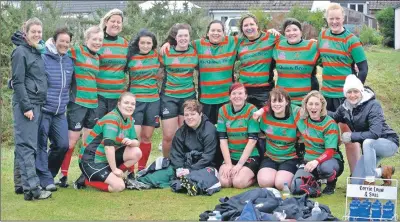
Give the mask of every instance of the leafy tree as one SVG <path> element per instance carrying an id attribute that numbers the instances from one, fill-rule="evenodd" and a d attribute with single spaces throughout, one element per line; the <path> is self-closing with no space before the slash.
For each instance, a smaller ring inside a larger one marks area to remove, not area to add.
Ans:
<path id="1" fill-rule="evenodd" d="M 394 47 L 394 39 L 395 19 L 395 12 L 394 8 L 388 7 L 378 12 L 376 16 L 377 19 L 379 24 L 379 29 L 383 35 L 384 37 L 383 43 L 388 46 L 390 47 Z"/>
<path id="2" fill-rule="evenodd" d="M 376 45 L 381 44 L 383 40 L 383 36 L 376 30 L 365 25 L 364 25 L 361 30 L 360 33 L 359 38 L 360 36 L 360 40 L 363 44 L 364 45 Z"/>
<path id="3" fill-rule="evenodd" d="M 259 24 L 259 29 L 264 31 L 268 29 L 268 26 L 272 19 L 271 15 L 268 13 L 263 11 L 261 8 L 257 7 L 251 7 L 250 9 L 249 7 L 249 12 L 254 15 L 257 19 Z M 239 23 L 238 25 L 240 25 Z"/>
<path id="4" fill-rule="evenodd" d="M 286 16 L 286 18 L 294 18 L 300 21 L 304 29 L 303 32 L 303 37 L 307 39 L 309 38 L 313 38 L 317 37 L 318 34 L 325 25 L 324 15 L 324 11 L 320 10 L 315 10 L 317 11 L 312 12 L 308 9 L 303 7 L 293 6 L 289 12 Z M 310 24 L 313 27 L 309 27 Z"/>

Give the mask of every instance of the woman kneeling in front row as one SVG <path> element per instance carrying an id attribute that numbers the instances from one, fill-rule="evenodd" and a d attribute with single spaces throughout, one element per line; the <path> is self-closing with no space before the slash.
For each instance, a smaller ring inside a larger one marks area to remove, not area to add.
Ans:
<path id="1" fill-rule="evenodd" d="M 119 192 L 125 189 L 126 184 L 128 186 L 133 176 L 133 167 L 138 161 L 142 155 L 136 135 L 132 115 L 135 108 L 136 100 L 135 96 L 129 92 L 123 92 L 118 100 L 117 107 L 98 121 L 81 149 L 79 157 L 79 166 L 83 174 L 74 184 L 76 189 L 84 188 L 86 185 L 94 187 L 103 191 L 112 192 Z M 125 171 L 129 171 L 126 181 L 124 178 Z"/>
<path id="2" fill-rule="evenodd" d="M 255 106 L 246 102 L 247 96 L 246 90 L 243 84 L 239 83 L 235 83 L 229 88 L 230 103 L 226 104 L 219 109 L 217 128 L 220 140 L 220 145 L 224 160 L 223 164 L 220 168 L 219 177 L 222 187 L 246 188 L 250 186 L 254 183 L 259 165 L 259 154 L 257 149 L 254 149 L 257 141 L 260 130 L 258 122 L 252 118 L 253 113 L 257 110 Z"/>
<path id="3" fill-rule="evenodd" d="M 337 177 L 343 172 L 343 158 L 339 149 L 338 151 L 339 133 L 339 129 L 337 124 L 331 117 L 327 115 L 326 100 L 319 91 L 312 91 L 303 99 L 300 119 L 297 123 L 297 126 L 304 140 L 305 149 L 304 160 L 306 163 L 304 170 L 311 173 L 319 179 L 327 179 L 327 184 L 322 193 L 328 195 L 333 194 L 336 186 Z"/>

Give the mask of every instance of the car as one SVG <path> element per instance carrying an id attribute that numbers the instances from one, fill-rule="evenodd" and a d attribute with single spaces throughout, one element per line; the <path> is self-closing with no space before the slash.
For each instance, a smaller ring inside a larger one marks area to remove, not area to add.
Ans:
<path id="1" fill-rule="evenodd" d="M 230 35 L 234 36 L 238 34 L 239 34 L 239 25 L 240 17 L 229 17 L 225 22 L 225 30 L 227 35 Z"/>

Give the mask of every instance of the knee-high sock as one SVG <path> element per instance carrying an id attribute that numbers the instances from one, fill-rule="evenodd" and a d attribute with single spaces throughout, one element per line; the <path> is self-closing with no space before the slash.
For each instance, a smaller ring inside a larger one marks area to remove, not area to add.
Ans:
<path id="1" fill-rule="evenodd" d="M 151 149 L 151 143 L 145 143 L 141 142 L 140 144 L 140 148 L 142 152 L 142 158 L 139 160 L 138 165 L 138 170 L 142 170 L 146 168 L 146 165 L 150 155 Z"/>
<path id="2" fill-rule="evenodd" d="M 97 181 L 95 181 L 91 182 L 86 179 L 85 180 L 85 184 L 86 186 L 90 186 L 100 190 L 102 191 L 109 192 L 108 185 L 109 187 L 109 185 L 103 182 Z"/>
<path id="3" fill-rule="evenodd" d="M 335 170 L 334 170 L 332 175 L 328 178 L 327 177 L 327 182 L 331 182 L 335 180 L 336 176 L 336 174 L 337 174 Z"/>
<path id="4" fill-rule="evenodd" d="M 68 149 L 64 157 L 61 167 L 61 172 L 63 175 L 64 176 L 68 176 L 68 173 L 71 160 L 74 149 L 75 148 L 70 148 L 72 149 Z"/>

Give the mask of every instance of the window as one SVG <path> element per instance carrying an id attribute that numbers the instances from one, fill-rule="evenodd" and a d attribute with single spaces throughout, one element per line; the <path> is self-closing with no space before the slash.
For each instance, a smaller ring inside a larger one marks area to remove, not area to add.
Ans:
<path id="1" fill-rule="evenodd" d="M 348 8 L 353 10 L 358 11 L 362 13 L 366 13 L 366 7 L 364 7 L 364 4 L 360 3 L 349 3 L 348 6 Z"/>

